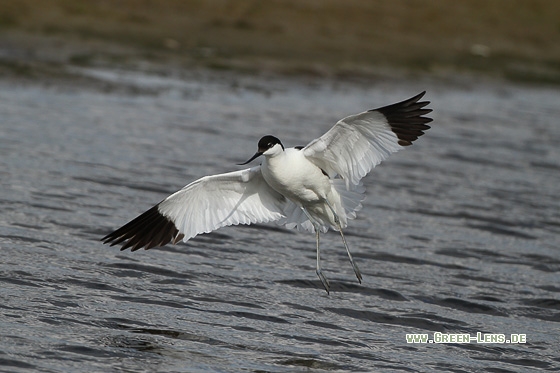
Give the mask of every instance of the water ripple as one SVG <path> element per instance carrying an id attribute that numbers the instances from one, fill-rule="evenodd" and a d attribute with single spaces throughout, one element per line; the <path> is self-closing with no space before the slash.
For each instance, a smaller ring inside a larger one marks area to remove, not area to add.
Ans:
<path id="1" fill-rule="evenodd" d="M 560 139 L 558 93 L 553 90 L 490 84 L 459 88 L 427 82 L 361 84 L 244 76 L 218 72 L 184 79 L 127 74 L 127 86 L 141 79 L 156 79 L 161 88 L 149 95 L 71 90 L 0 83 L 0 112 L 2 116 L 0 226 L 0 340 L 2 344 L 0 371 L 199 372 L 215 371 L 290 372 L 298 371 L 390 372 L 466 371 L 507 372 L 557 369 L 558 324 L 560 320 L 559 271 L 560 200 L 558 196 L 560 155 L 555 139 Z M 427 88 L 435 110 L 433 127 L 416 145 L 391 157 L 363 181 L 368 190 L 364 208 L 346 230 L 351 250 L 364 276 L 362 285 L 357 282 L 336 231 L 322 236 L 322 261 L 332 287 L 328 296 L 315 275 L 315 236 L 271 224 L 231 227 L 197 237 L 184 244 L 134 253 L 102 245 L 98 239 L 197 177 L 237 169 L 234 163 L 247 159 L 262 134 L 277 132 L 288 146 L 300 145 L 320 135 L 345 114 L 397 100 Z M 407 343 L 407 334 L 433 335 L 439 333 L 526 334 L 527 343 Z"/>

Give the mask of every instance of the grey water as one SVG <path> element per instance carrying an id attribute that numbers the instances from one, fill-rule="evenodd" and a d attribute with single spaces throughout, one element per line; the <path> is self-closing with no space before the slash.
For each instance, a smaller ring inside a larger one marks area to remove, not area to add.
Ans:
<path id="1" fill-rule="evenodd" d="M 485 81 L 441 82 L 428 80 L 363 82 L 239 75 L 225 72 L 168 77 L 121 71 L 84 69 L 82 73 L 106 83 L 107 89 L 0 81 L 0 372 L 374 372 L 507 372 L 560 370 L 560 92 L 555 89 Z M 202 176 L 240 169 L 236 164 L 251 157 L 262 134 L 275 134 L 286 146 L 305 145 L 346 115 L 403 100 L 425 90 L 434 110 L 432 128 L 412 146 L 390 157 L 363 180 L 368 191 L 363 209 L 346 230 L 347 239 L 365 279 L 358 285 L 337 232 L 323 235 L 323 267 L 333 286 L 328 296 L 315 274 L 315 235 L 290 231 L 274 224 L 228 227 L 179 245 L 131 253 L 102 245 L 99 239 L 188 183 Z M 431 340 L 436 332 L 452 335 L 524 334 L 526 343 L 407 343 L 407 334 L 427 334 Z"/>

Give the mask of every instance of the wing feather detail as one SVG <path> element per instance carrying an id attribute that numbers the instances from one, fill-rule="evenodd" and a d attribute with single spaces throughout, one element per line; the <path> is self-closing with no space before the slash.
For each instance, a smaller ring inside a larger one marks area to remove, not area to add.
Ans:
<path id="1" fill-rule="evenodd" d="M 148 249 L 159 246 L 163 246 L 171 241 L 175 243 L 181 240 L 185 241 L 201 233 L 207 233 L 225 226 L 243 224 L 262 223 L 282 219 L 288 202 L 282 195 L 274 191 L 264 180 L 259 166 L 248 169 L 205 177 L 195 181 L 165 199 L 155 206 L 115 231 L 105 237 L 101 240 L 112 245 L 122 244 L 121 251 L 129 247 L 133 251 L 143 248 Z"/>
<path id="2" fill-rule="evenodd" d="M 302 150 L 307 158 L 330 175 L 331 179 L 338 175 L 346 181 L 347 189 L 351 184 L 356 186 L 364 176 L 391 154 L 411 144 L 430 127 L 426 124 L 433 120 L 424 116 L 433 110 L 423 108 L 428 105 L 429 101 L 418 101 L 424 96 L 425 91 L 409 99 L 395 104 L 349 116 L 340 120 L 325 134 L 311 142 Z"/>

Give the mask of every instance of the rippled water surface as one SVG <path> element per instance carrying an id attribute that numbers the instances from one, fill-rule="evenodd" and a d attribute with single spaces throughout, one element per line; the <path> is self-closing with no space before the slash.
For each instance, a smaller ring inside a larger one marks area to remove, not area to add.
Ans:
<path id="1" fill-rule="evenodd" d="M 262 372 L 385 371 L 390 372 L 473 371 L 500 372 L 560 369 L 560 251 L 560 95 L 557 90 L 480 83 L 446 85 L 428 82 L 362 84 L 232 76 L 201 76 L 177 79 L 101 71 L 84 72 L 122 88 L 106 92 L 76 87 L 58 88 L 0 82 L 0 371 L 85 372 L 148 372 L 247 371 Z M 362 286 L 357 283 L 338 234 L 331 232 L 323 237 L 323 266 L 333 286 L 328 296 L 315 275 L 315 235 L 289 231 L 275 225 L 229 227 L 176 246 L 133 253 L 102 245 L 99 239 L 187 183 L 205 175 L 234 170 L 256 150 L 256 143 L 263 134 L 276 134 L 287 146 L 304 145 L 346 115 L 405 99 L 425 89 L 434 111 L 432 129 L 413 146 L 391 157 L 364 180 L 368 190 L 364 208 L 347 230 L 347 239 L 365 278 Z M 406 334 L 476 333 L 525 334 L 527 343 L 407 344 Z"/>

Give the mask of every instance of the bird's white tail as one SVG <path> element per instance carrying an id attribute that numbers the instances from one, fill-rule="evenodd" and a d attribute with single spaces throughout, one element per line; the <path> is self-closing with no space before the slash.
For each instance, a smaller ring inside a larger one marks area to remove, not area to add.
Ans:
<path id="1" fill-rule="evenodd" d="M 365 188 L 361 182 L 357 185 L 350 184 L 348 189 L 345 180 L 336 178 L 338 179 L 331 179 L 331 183 L 340 197 L 340 202 L 343 212 L 338 210 L 339 217 L 341 221 L 342 228 L 346 228 L 346 223 L 348 219 L 355 219 L 357 211 L 361 210 L 362 206 L 361 202 L 365 199 Z"/>
<path id="2" fill-rule="evenodd" d="M 365 198 L 365 188 L 361 182 L 357 186 L 351 185 L 348 190 L 344 179 L 331 179 L 331 183 L 334 189 L 340 197 L 340 202 L 335 202 L 334 205 L 341 222 L 342 228 L 346 228 L 347 220 L 356 218 L 356 212 L 363 208 L 361 203 Z M 284 211 L 286 217 L 277 221 L 277 223 L 291 229 L 296 228 L 300 231 L 305 231 L 314 232 L 314 227 L 313 225 L 303 210 L 293 202 L 289 201 Z M 326 233 L 330 227 L 329 225 L 321 224 L 321 232 Z"/>

